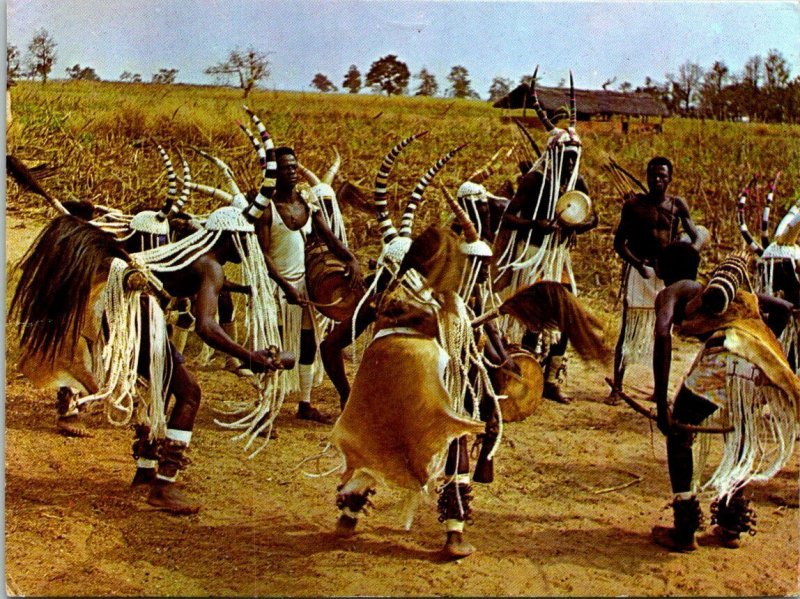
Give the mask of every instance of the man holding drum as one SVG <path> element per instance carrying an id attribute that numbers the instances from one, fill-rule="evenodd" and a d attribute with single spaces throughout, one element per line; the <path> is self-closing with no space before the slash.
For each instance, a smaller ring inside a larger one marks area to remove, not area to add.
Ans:
<path id="1" fill-rule="evenodd" d="M 622 286 L 624 295 L 622 323 L 614 358 L 614 381 L 616 389 L 622 387 L 626 365 L 636 363 L 649 364 L 652 355 L 653 333 L 655 322 L 654 301 L 656 296 L 664 287 L 661 274 L 656 272 L 655 267 L 658 257 L 667 245 L 679 238 L 681 226 L 685 236 L 695 250 L 699 250 L 708 238 L 707 230 L 695 225 L 691 218 L 687 202 L 683 198 L 667 195 L 667 190 L 672 178 L 672 165 L 668 158 L 658 156 L 649 161 L 647 168 L 647 181 L 649 190 L 647 194 L 632 194 L 626 197 L 614 241 L 615 250 L 625 262 Z M 612 405 L 618 403 L 617 391 L 613 390 L 607 402 Z"/>
<path id="2" fill-rule="evenodd" d="M 311 405 L 311 391 L 314 379 L 314 363 L 317 352 L 317 338 L 306 289 L 306 247 L 311 243 L 325 244 L 334 256 L 346 264 L 353 284 L 359 284 L 361 279 L 360 268 L 357 259 L 332 232 L 325 222 L 317 206 L 312 203 L 310 194 L 304 194 L 295 188 L 298 181 L 298 162 L 293 149 L 279 146 L 276 150 L 277 170 L 276 192 L 268 210 L 257 224 L 257 235 L 266 260 L 270 276 L 278 285 L 282 328 L 283 348 L 291 348 L 299 356 L 298 365 L 288 383 L 288 391 L 298 390 L 300 394 L 297 418 L 329 424 L 330 419 Z"/>

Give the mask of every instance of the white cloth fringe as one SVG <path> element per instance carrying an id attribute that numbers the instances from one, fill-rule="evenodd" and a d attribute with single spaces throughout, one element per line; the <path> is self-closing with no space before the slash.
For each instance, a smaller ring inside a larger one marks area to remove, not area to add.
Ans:
<path id="1" fill-rule="evenodd" d="M 708 426 L 733 426 L 733 432 L 724 435 L 705 433 L 698 434 L 699 449 L 695 458 L 694 477 L 694 489 L 700 484 L 702 490 L 713 488 L 719 499 L 730 497 L 735 491 L 753 481 L 761 482 L 769 480 L 786 464 L 792 454 L 799 427 L 796 417 L 796 407 L 784 391 L 767 383 L 765 378 L 755 366 L 743 359 L 731 354 L 725 354 L 726 372 L 725 387 L 705 395 L 714 403 L 723 402 L 721 407 L 702 423 Z M 723 440 L 722 455 L 719 464 L 707 480 L 703 482 L 703 470 L 715 438 Z"/>

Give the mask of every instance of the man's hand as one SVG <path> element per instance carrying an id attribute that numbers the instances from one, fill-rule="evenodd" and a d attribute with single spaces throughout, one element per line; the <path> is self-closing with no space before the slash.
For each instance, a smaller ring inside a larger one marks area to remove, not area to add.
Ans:
<path id="1" fill-rule="evenodd" d="M 350 288 L 353 289 L 363 287 L 363 278 L 358 260 L 354 255 L 353 257 L 347 266 L 347 270 L 345 274 L 350 280 Z"/>
<path id="2" fill-rule="evenodd" d="M 643 263 L 641 263 L 635 267 L 639 273 L 644 279 L 648 280 L 656 277 L 654 268 L 651 267 Z"/>
<path id="3" fill-rule="evenodd" d="M 284 295 L 286 300 L 288 304 L 293 305 L 302 305 L 306 303 L 295 288 L 291 286 L 287 286 L 287 289 L 284 290 Z"/>
<path id="4" fill-rule="evenodd" d="M 290 352 L 279 351 L 275 346 L 265 350 L 259 350 L 251 354 L 250 364 L 250 368 L 253 372 L 260 373 L 277 370 L 293 368 L 295 361 L 294 354 Z"/>

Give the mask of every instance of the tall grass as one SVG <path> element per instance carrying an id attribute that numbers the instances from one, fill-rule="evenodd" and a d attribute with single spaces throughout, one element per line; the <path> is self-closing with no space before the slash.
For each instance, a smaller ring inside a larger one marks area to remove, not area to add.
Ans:
<path id="1" fill-rule="evenodd" d="M 222 158 L 233 167 L 242 188 L 256 186 L 259 176 L 256 159 L 247 139 L 238 130 L 236 120 L 245 120 L 239 90 L 196 86 L 78 82 L 22 83 L 12 89 L 14 121 L 8 135 L 8 151 L 33 164 L 46 162 L 48 177 L 43 183 L 58 197 L 87 199 L 131 211 L 158 205 L 167 190 L 161 162 L 152 140 L 160 142 L 176 159 L 180 147 L 191 162 L 194 180 L 220 187 L 223 183 L 217 171 L 185 147 L 194 144 Z M 624 136 L 615 122 L 578 123 L 584 144 L 582 169 L 602 225 L 580 239 L 573 258 L 582 292 L 604 303 L 613 298 L 618 282 L 619 262 L 612 250 L 612 234 L 622 202 L 602 168 L 608 154 L 644 179 L 644 165 L 653 155 L 667 155 L 676 166 L 671 192 L 688 199 L 695 220 L 711 229 L 716 254 L 743 247 L 734 222 L 736 193 L 754 173 L 771 178 L 778 169 L 782 172 L 774 213 L 782 214 L 800 192 L 800 127 L 794 126 L 669 119 L 662 134 L 632 129 Z M 418 177 L 440 156 L 460 143 L 470 143 L 436 178 L 452 190 L 500 147 L 518 140 L 515 125 L 500 121 L 503 113 L 484 102 L 426 98 L 255 91 L 247 102 L 261 117 L 278 144 L 294 145 L 301 161 L 317 172 L 328 169 L 334 145 L 343 156 L 339 178 L 356 183 L 369 192 L 382 156 L 399 138 L 427 129 L 430 133 L 404 152 L 391 175 L 397 218 Z M 350 206 L 344 206 L 357 250 L 364 255 L 375 255 L 379 241 L 373 217 Z M 12 182 L 8 189 L 8 210 L 45 216 L 43 200 L 20 191 Z M 439 191 L 432 186 L 418 215 L 418 227 L 447 217 Z M 518 177 L 517 166 L 507 162 L 488 183 L 490 189 Z M 189 209 L 202 214 L 215 208 L 206 197 L 193 197 Z M 752 204 L 750 227 L 755 232 L 761 207 L 758 200 Z M 546 142 L 543 131 L 533 131 L 540 147 Z"/>

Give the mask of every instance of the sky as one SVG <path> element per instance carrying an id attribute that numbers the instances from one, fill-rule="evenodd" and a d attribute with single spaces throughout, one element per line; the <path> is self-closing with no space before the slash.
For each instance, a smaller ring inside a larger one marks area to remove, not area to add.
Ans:
<path id="1" fill-rule="evenodd" d="M 539 63 L 542 85 L 556 85 L 573 70 L 577 88 L 595 89 L 614 76 L 613 90 L 624 80 L 640 86 L 647 75 L 659 82 L 688 60 L 707 68 L 716 60 L 724 61 L 734 74 L 741 71 L 748 57 L 777 48 L 788 62 L 793 76 L 800 74 L 800 2 L 701 2 L 697 1 L 613 2 L 488 1 L 320 0 L 6 0 L 7 42 L 24 50 L 38 28 L 46 28 L 57 43 L 58 58 L 51 77 L 65 77 L 65 69 L 75 64 L 92 67 L 102 79 L 117 79 L 125 71 L 140 73 L 146 82 L 161 68 L 177 68 L 179 83 L 214 83 L 203 70 L 225 59 L 230 49 L 252 47 L 269 53 L 272 74 L 264 87 L 285 90 L 308 90 L 316 72 L 325 74 L 339 87 L 350 64 L 355 64 L 364 76 L 374 60 L 395 53 L 415 75 L 424 67 L 436 76 L 441 91 L 448 86 L 446 77 L 453 65 L 466 66 L 475 91 L 485 98 L 494 77 L 506 77 L 516 83 Z M 412 78 L 411 90 L 419 84 Z"/>

